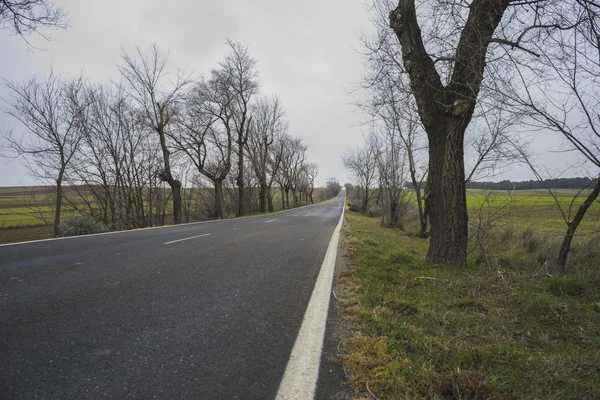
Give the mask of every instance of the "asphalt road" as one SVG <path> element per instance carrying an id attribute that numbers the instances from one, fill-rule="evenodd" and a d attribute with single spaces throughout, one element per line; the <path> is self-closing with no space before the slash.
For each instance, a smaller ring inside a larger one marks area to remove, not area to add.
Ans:
<path id="1" fill-rule="evenodd" d="M 299 329 L 330 239 L 342 211 L 343 191 L 341 196 L 325 203 L 265 216 L 202 223 L 0 247 L 0 398 L 73 399 L 95 398 L 226 399 L 271 399 L 275 397 Z"/>

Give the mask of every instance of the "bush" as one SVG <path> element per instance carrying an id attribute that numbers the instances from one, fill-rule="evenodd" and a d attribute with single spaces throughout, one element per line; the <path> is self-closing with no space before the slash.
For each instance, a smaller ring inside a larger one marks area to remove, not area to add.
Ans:
<path id="1" fill-rule="evenodd" d="M 64 218 L 60 226 L 62 236 L 74 236 L 91 234 L 108 232 L 109 228 L 102 222 L 90 215 L 74 215 Z"/>
<path id="2" fill-rule="evenodd" d="M 359 204 L 355 203 L 349 203 L 349 211 L 354 212 L 362 212 L 361 206 Z"/>
<path id="3" fill-rule="evenodd" d="M 380 205 L 376 205 L 378 204 L 372 202 L 372 203 L 369 204 L 367 212 L 367 216 L 372 218 L 376 217 L 380 217 L 382 214 L 382 210 Z"/>

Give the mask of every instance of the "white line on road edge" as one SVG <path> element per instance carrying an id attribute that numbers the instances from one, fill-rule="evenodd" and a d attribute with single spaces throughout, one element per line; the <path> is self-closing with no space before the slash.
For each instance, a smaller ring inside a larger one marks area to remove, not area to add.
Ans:
<path id="1" fill-rule="evenodd" d="M 313 400 L 319 373 L 319 368 L 327 318 L 339 238 L 344 215 L 344 205 L 340 219 L 333 233 L 328 247 L 301 326 L 275 400 Z"/>
<path id="2" fill-rule="evenodd" d="M 171 241 L 163 243 L 163 245 L 166 245 L 174 243 L 183 241 L 197 238 L 211 235 L 211 233 L 206 233 L 208 234 L 203 234 L 185 238 Z"/>
<path id="3" fill-rule="evenodd" d="M 273 220 L 269 220 L 264 222 L 265 224 L 269 223 L 274 222 L 277 220 L 275 219 L 271 219 Z"/>

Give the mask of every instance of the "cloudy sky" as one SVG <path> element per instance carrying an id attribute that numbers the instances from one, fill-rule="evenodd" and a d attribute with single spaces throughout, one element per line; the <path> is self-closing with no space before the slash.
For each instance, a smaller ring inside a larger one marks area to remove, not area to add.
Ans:
<path id="1" fill-rule="evenodd" d="M 341 153 L 361 143 L 365 129 L 359 125 L 366 118 L 351 104 L 356 100 L 349 92 L 356 88 L 364 69 L 360 53 L 359 37 L 372 30 L 365 0 L 306 0 L 302 1 L 280 0 L 231 0 L 227 1 L 189 0 L 166 1 L 150 0 L 109 0 L 101 1 L 57 0 L 53 2 L 68 12 L 69 30 L 52 32 L 53 40 L 49 42 L 34 41 L 42 50 L 31 51 L 23 40 L 6 30 L 0 30 L 0 78 L 18 80 L 47 72 L 49 67 L 65 76 L 75 76 L 82 72 L 87 78 L 98 82 L 117 78 L 117 66 L 122 48 L 131 50 L 136 44 L 146 48 L 155 41 L 161 49 L 170 51 L 170 63 L 172 67 L 207 73 L 226 53 L 226 37 L 248 45 L 250 53 L 257 59 L 262 94 L 279 94 L 287 110 L 292 134 L 302 138 L 309 147 L 309 159 L 321 166 L 316 184 L 322 185 L 328 177 L 335 177 L 343 183 L 349 179 L 341 163 Z M 0 158 L 0 186 L 26 185 L 35 183 L 18 161 Z M 549 153 L 544 157 L 547 164 L 563 167 L 567 161 L 564 155 Z M 536 150 L 560 147 L 560 141 L 545 138 L 533 143 Z M 498 178 L 531 179 L 525 169 L 515 168 Z M 17 125 L 7 116 L 0 112 L 0 129 L 4 130 Z M 0 97 L 6 97 L 7 91 L 0 87 Z"/>

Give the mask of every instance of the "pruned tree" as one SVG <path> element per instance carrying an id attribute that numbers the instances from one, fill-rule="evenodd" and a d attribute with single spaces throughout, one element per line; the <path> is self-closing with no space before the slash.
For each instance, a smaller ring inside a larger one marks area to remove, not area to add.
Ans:
<path id="1" fill-rule="evenodd" d="M 156 133 L 159 141 L 163 159 L 163 167 L 159 174 L 160 179 L 168 184 L 171 189 L 173 201 L 174 221 L 175 225 L 181 223 L 181 182 L 174 177 L 172 170 L 171 154 L 167 141 L 168 132 L 176 127 L 176 120 L 182 98 L 182 90 L 191 82 L 188 76 L 178 73 L 174 82 L 165 82 L 166 73 L 165 69 L 168 62 L 168 56 L 163 56 L 155 44 L 151 48 L 150 55 L 144 54 L 139 46 L 132 56 L 123 50 L 122 57 L 124 65 L 119 68 L 122 76 L 128 84 L 130 94 L 137 104 L 139 111 L 140 122 Z"/>
<path id="2" fill-rule="evenodd" d="M 371 189 L 377 177 L 377 158 L 376 149 L 368 143 L 342 154 L 342 160 L 343 164 L 356 184 L 361 187 L 363 191 L 361 205 L 361 211 L 365 213 L 368 209 L 369 202 L 376 192 Z"/>
<path id="3" fill-rule="evenodd" d="M 229 80 L 224 78 L 217 70 L 213 70 L 209 81 L 202 80 L 193 86 L 186 96 L 185 108 L 179 121 L 181 127 L 173 137 L 176 148 L 186 154 L 199 173 L 206 177 L 214 184 L 215 216 L 221 219 L 226 217 L 223 183 L 230 173 L 233 147 L 232 133 L 233 129 L 233 112 L 230 106 L 236 96 L 229 86 Z"/>
<path id="4" fill-rule="evenodd" d="M 261 213 L 266 212 L 269 186 L 269 175 L 273 175 L 270 167 L 278 168 L 278 160 L 272 159 L 273 155 L 271 148 L 277 138 L 287 131 L 287 123 L 284 118 L 285 112 L 278 97 L 274 96 L 271 98 L 263 98 L 258 100 L 252 108 L 253 118 L 246 143 L 246 150 L 253 169 L 260 186 L 259 204 Z"/>
<path id="5" fill-rule="evenodd" d="M 419 116 L 429 140 L 429 167 L 425 198 L 431 225 L 431 239 L 427 257 L 428 262 L 440 264 L 465 265 L 468 239 L 464 160 L 466 131 L 473 117 L 482 89 L 485 93 L 495 87 L 510 84 L 511 76 L 521 68 L 534 69 L 540 54 L 531 47 L 531 43 L 550 43 L 549 39 L 561 31 L 572 29 L 577 23 L 573 24 L 563 15 L 574 15 L 572 10 L 584 1 L 530 0 L 474 0 L 470 2 L 437 0 L 429 2 L 410 0 L 399 0 L 393 8 L 387 0 L 380 0 L 378 4 L 385 4 L 390 12 L 389 25 L 397 37 L 402 56 L 402 67 L 410 80 L 410 86 L 418 108 Z M 419 15 L 430 15 L 428 19 L 420 19 Z"/>
<path id="6" fill-rule="evenodd" d="M 233 98 L 229 105 L 232 117 L 234 134 L 234 140 L 237 145 L 236 149 L 237 157 L 237 171 L 238 173 L 236 182 L 238 187 L 238 208 L 237 215 L 241 216 L 245 214 L 244 168 L 245 166 L 244 161 L 245 149 L 249 134 L 252 119 L 250 105 L 251 100 L 258 92 L 258 74 L 256 68 L 256 60 L 251 57 L 248 51 L 248 48 L 239 43 L 228 40 L 227 43 L 230 49 L 229 53 L 221 63 L 217 71 L 221 80 L 228 82 Z"/>
<path id="7" fill-rule="evenodd" d="M 313 196 L 315 180 L 318 174 L 319 166 L 317 163 L 311 163 L 306 166 L 307 191 L 307 194 L 310 204 L 314 204 L 314 200 Z"/>
<path id="8" fill-rule="evenodd" d="M 36 77 L 23 82 L 4 81 L 13 96 L 8 100 L 5 112 L 20 122 L 26 131 L 22 134 L 16 136 L 12 130 L 3 134 L 4 146 L 13 157 L 23 156 L 32 174 L 39 179 L 52 181 L 55 186 L 54 236 L 60 236 L 60 223 L 64 196 L 63 191 L 66 170 L 80 147 L 83 135 L 82 118 L 86 105 L 82 95 L 83 89 L 83 79 L 65 80 L 56 75 L 51 70 L 46 78 Z"/>

